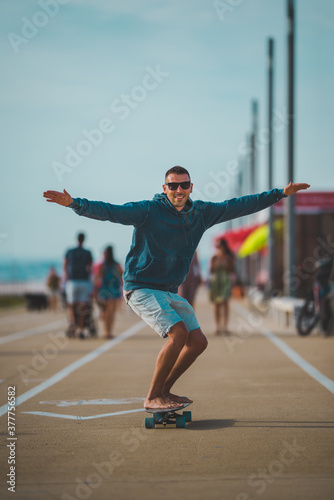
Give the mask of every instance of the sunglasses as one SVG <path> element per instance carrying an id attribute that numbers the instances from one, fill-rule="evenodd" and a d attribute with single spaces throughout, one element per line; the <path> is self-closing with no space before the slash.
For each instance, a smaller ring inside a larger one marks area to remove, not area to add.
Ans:
<path id="1" fill-rule="evenodd" d="M 189 181 L 186 181 L 184 182 L 177 183 L 177 182 L 166 183 L 166 184 L 170 190 L 174 191 L 178 189 L 178 185 L 179 187 L 180 185 L 183 190 L 187 190 L 190 188 L 191 184 L 191 182 Z"/>

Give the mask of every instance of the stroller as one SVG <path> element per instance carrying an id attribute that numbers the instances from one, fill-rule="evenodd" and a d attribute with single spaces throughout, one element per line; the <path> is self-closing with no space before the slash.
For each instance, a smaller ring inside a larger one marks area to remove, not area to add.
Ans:
<path id="1" fill-rule="evenodd" d="M 74 307 L 74 312 L 75 324 L 70 324 L 66 330 L 65 333 L 67 337 L 72 338 L 75 336 L 76 329 L 78 328 L 79 320 L 80 316 L 84 315 L 84 328 L 88 330 L 90 336 L 96 339 L 97 335 L 97 330 L 95 321 L 94 316 L 94 311 L 93 304 L 92 300 L 84 304 L 80 304 Z M 85 338 L 83 333 L 78 336 L 82 339 Z"/>

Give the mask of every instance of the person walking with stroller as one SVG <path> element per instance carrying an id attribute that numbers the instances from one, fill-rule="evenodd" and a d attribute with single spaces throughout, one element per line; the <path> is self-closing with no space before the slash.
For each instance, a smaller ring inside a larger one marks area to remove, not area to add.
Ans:
<path id="1" fill-rule="evenodd" d="M 67 251 L 64 262 L 66 300 L 70 325 L 67 331 L 68 337 L 73 337 L 77 334 L 80 339 L 85 339 L 84 330 L 91 308 L 91 296 L 93 289 L 91 277 L 93 259 L 90 251 L 82 247 L 85 239 L 85 235 L 81 233 L 77 236 L 78 246 Z"/>
<path id="2" fill-rule="evenodd" d="M 126 258 L 125 269 L 123 277 L 125 300 L 134 311 L 163 338 L 167 339 L 158 355 L 152 381 L 144 403 L 146 409 L 168 409 L 175 410 L 192 401 L 188 398 L 171 393 L 173 385 L 207 347 L 207 340 L 199 325 L 193 309 L 188 302 L 176 293 L 188 273 L 192 258 L 204 232 L 214 225 L 238 217 L 259 211 L 300 190 L 308 188 L 308 184 L 290 184 L 284 188 L 216 203 L 190 199 L 193 186 L 188 170 L 177 165 L 166 172 L 162 193 L 156 194 L 153 199 L 119 205 L 79 198 L 73 198 L 65 189 L 61 192 L 48 190 L 43 195 L 47 201 L 71 208 L 79 215 L 91 218 L 135 226 L 130 250 Z"/>

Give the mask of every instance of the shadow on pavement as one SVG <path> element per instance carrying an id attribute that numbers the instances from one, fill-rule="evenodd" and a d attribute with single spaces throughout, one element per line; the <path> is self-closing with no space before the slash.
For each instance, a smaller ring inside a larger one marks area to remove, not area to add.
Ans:
<path id="1" fill-rule="evenodd" d="M 187 429 L 192 430 L 212 430 L 225 428 L 234 426 L 236 421 L 235 420 L 221 419 L 214 419 L 210 420 L 198 420 L 191 422 L 187 424 Z"/>

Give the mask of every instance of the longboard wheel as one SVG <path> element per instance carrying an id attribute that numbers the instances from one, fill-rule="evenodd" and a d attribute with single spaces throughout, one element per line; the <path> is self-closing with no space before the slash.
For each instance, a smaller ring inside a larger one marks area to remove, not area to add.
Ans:
<path id="1" fill-rule="evenodd" d="M 155 423 L 154 418 L 145 418 L 145 427 L 146 429 L 155 428 Z"/>
<path id="2" fill-rule="evenodd" d="M 185 428 L 186 426 L 186 420 L 184 416 L 183 415 L 179 415 L 177 416 L 175 421 L 177 429 L 178 428 Z"/>
<path id="3" fill-rule="evenodd" d="M 187 422 L 191 422 L 192 420 L 192 415 L 191 411 L 184 411 L 183 414 L 184 418 L 185 416 L 185 421 Z"/>

